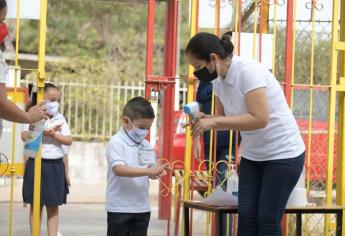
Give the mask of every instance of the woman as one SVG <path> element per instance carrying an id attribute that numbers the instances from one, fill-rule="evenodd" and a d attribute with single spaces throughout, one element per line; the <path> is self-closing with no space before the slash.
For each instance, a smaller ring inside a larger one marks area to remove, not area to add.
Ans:
<path id="1" fill-rule="evenodd" d="M 19 123 L 34 123 L 46 117 L 45 109 L 41 104 L 31 108 L 28 112 L 25 112 L 20 109 L 12 102 L 7 99 L 6 83 L 7 73 L 7 69 L 6 64 L 1 51 L 0 52 L 0 118 L 5 119 L 11 121 Z M 8 33 L 7 26 L 3 21 L 5 20 L 7 12 L 7 5 L 6 0 L 0 0 L 0 44 L 2 44 Z M 2 123 L 0 119 L 0 138 L 2 131 Z"/>
<path id="2" fill-rule="evenodd" d="M 246 60 L 233 54 L 234 47 L 230 40 L 231 34 L 227 33 L 220 39 L 215 35 L 207 33 L 197 33 L 189 42 L 186 49 L 186 55 L 188 62 L 195 67 L 194 75 L 201 81 L 212 81 L 216 97 L 215 99 L 217 114 L 213 116 L 200 113 L 197 121 L 192 123 L 192 136 L 199 137 L 204 131 L 212 129 L 232 129 L 240 131 L 243 143 L 243 151 L 239 169 L 239 209 L 238 236 L 265 235 L 276 236 L 281 235 L 281 219 L 289 196 L 297 182 L 303 168 L 305 155 L 305 147 L 296 122 L 288 106 L 281 88 L 274 76 L 261 64 L 253 60 Z"/>

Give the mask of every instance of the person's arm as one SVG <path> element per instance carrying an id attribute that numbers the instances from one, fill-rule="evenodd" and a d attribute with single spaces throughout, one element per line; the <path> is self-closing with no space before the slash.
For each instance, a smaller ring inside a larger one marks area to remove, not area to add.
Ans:
<path id="1" fill-rule="evenodd" d="M 66 136 L 59 134 L 55 132 L 52 136 L 55 140 L 64 145 L 70 146 L 72 144 L 73 140 L 71 136 Z"/>
<path id="2" fill-rule="evenodd" d="M 114 173 L 118 176 L 125 177 L 133 177 L 152 176 L 150 177 L 158 176 L 166 169 L 167 165 L 168 164 L 161 164 L 163 165 L 158 165 L 153 167 L 147 168 L 140 168 L 130 167 L 123 165 L 117 165 L 112 168 Z"/>
<path id="3" fill-rule="evenodd" d="M 69 166 L 68 155 L 64 155 L 63 159 L 65 170 L 65 175 L 68 186 L 71 186 L 71 182 L 69 177 L 69 173 L 68 169 L 69 171 Z"/>
<path id="4" fill-rule="evenodd" d="M 241 131 L 248 131 L 263 128 L 267 126 L 269 119 L 269 112 L 268 101 L 266 93 L 266 88 L 261 87 L 253 90 L 247 93 L 245 97 L 246 107 L 248 112 L 244 114 L 236 116 L 220 116 L 207 118 L 202 118 L 197 121 L 193 126 L 192 135 L 196 137 L 200 135 L 205 131 L 211 129 L 231 129 Z"/>
<path id="5" fill-rule="evenodd" d="M 69 129 L 66 121 L 65 121 L 61 124 L 59 124 L 44 130 L 44 135 L 52 137 L 54 139 L 60 143 L 64 145 L 69 146 L 71 145 L 73 140 L 70 134 L 70 130 Z"/>
<path id="6" fill-rule="evenodd" d="M 47 117 L 46 116 L 45 108 L 42 105 L 44 104 L 37 105 L 33 107 L 27 112 L 22 111 L 16 104 L 7 99 L 7 93 L 5 84 L 0 84 L 0 118 L 10 121 L 18 123 L 30 123 L 28 124 L 34 123 Z"/>

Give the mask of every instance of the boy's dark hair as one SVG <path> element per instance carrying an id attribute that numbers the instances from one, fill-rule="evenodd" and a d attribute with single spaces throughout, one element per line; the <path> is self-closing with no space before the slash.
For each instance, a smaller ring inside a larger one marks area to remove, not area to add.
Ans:
<path id="1" fill-rule="evenodd" d="M 123 116 L 124 116 L 128 117 L 131 121 L 144 118 L 149 119 L 154 119 L 155 117 L 154 111 L 149 101 L 141 97 L 136 97 L 128 101 L 123 110 Z"/>
<path id="2" fill-rule="evenodd" d="M 50 82 L 46 83 L 45 82 L 44 88 L 44 92 L 46 92 L 50 89 L 54 89 L 59 90 L 59 88 L 55 85 L 52 83 L 48 83 Z"/>

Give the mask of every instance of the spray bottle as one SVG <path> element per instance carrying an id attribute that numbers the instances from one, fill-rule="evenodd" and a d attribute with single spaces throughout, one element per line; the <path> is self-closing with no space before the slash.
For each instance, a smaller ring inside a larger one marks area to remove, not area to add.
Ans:
<path id="1" fill-rule="evenodd" d="M 200 111 L 199 104 L 198 102 L 194 102 L 184 105 L 183 109 L 186 114 L 191 116 L 193 118 L 191 119 L 196 119 L 196 114 Z"/>
<path id="2" fill-rule="evenodd" d="M 30 125 L 29 124 L 28 138 L 25 143 L 24 150 L 24 155 L 28 157 L 36 158 L 41 144 L 44 128 L 45 124 L 45 120 L 42 120 Z"/>

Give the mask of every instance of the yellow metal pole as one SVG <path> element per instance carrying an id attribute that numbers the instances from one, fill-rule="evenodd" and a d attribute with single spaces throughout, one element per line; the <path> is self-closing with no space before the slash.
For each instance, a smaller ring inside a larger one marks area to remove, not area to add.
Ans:
<path id="1" fill-rule="evenodd" d="M 295 76 L 294 78 L 295 72 L 294 70 L 295 66 L 295 51 L 296 35 L 295 37 L 296 31 L 296 11 L 297 7 L 296 0 L 292 0 L 294 1 L 294 6 L 293 23 L 293 31 L 292 40 L 293 38 L 292 48 L 293 52 L 292 53 L 292 69 L 291 84 L 292 88 L 291 90 L 290 105 L 290 109 L 293 110 L 294 104 L 294 92 Z"/>
<path id="2" fill-rule="evenodd" d="M 40 24 L 39 29 L 39 45 L 38 64 L 38 68 L 37 89 L 38 87 L 37 96 L 37 100 L 39 104 L 42 100 L 43 102 L 44 88 L 44 84 L 46 75 L 45 74 L 45 57 L 46 35 L 46 28 L 47 6 L 47 0 L 41 0 Z M 34 194 L 33 211 L 33 215 L 32 230 L 33 236 L 40 236 L 40 210 L 41 208 L 40 203 L 41 181 L 41 146 L 37 158 L 35 159 L 34 178 Z"/>
<path id="3" fill-rule="evenodd" d="M 314 67 L 315 37 L 315 8 L 313 5 L 311 9 L 312 13 L 312 21 L 311 42 L 311 48 L 310 69 L 310 83 L 309 104 L 309 110 L 308 131 L 308 135 L 307 156 L 307 184 L 306 188 L 308 193 L 310 189 L 310 169 L 311 149 L 311 144 L 312 124 L 312 119 L 313 115 L 312 111 L 313 107 L 313 95 L 314 75 Z"/>
<path id="4" fill-rule="evenodd" d="M 344 123 L 345 115 L 345 92 L 339 93 L 338 102 L 338 141 L 337 158 L 337 162 L 336 183 L 337 181 L 336 190 L 336 201 L 337 205 L 345 206 L 345 172 L 344 174 L 345 168 L 345 163 L 344 159 L 345 151 L 345 121 Z M 345 3 L 342 1 L 340 12 L 340 41 L 345 42 Z M 340 84 L 345 84 L 345 51 L 340 52 L 340 57 L 339 70 L 341 79 L 340 80 Z M 343 219 L 342 225 L 345 226 L 345 219 Z M 342 235 L 345 235 L 345 229 L 342 230 Z"/>
<path id="5" fill-rule="evenodd" d="M 254 23 L 253 40 L 253 50 L 252 55 L 253 59 L 257 60 L 257 26 L 258 10 L 258 2 L 259 4 L 260 0 L 254 0 Z"/>
<path id="6" fill-rule="evenodd" d="M 187 126 L 186 129 L 186 139 L 185 154 L 185 158 L 184 163 L 185 161 L 184 170 L 185 177 L 184 180 L 184 190 L 183 188 L 184 196 L 183 194 L 184 200 L 189 200 L 190 198 L 190 177 L 191 163 L 192 141 L 191 134 L 191 130 L 189 126 Z M 194 96 L 194 74 L 193 76 L 194 69 L 190 64 L 189 67 L 188 77 L 187 96 L 187 103 L 189 103 L 193 102 Z M 192 37 L 196 34 L 197 30 L 197 4 L 198 4 L 197 0 L 192 0 L 191 3 L 192 4 L 191 9 L 191 15 L 190 36 Z"/>
<path id="7" fill-rule="evenodd" d="M 13 122 L 12 131 L 12 146 L 11 167 L 10 172 L 11 176 L 11 180 L 10 201 L 10 209 L 9 230 L 9 236 L 12 236 L 13 232 L 13 208 L 14 188 L 14 176 L 16 172 L 16 169 L 14 165 L 15 163 L 15 158 L 16 152 L 15 154 L 16 140 L 16 124 L 17 123 Z M 20 21 L 20 1 L 18 0 L 15 2 L 17 3 L 16 14 L 16 39 L 15 60 L 15 66 L 14 85 L 13 102 L 16 103 L 17 101 L 17 82 L 18 78 L 17 77 L 18 67 L 19 43 Z"/>
<path id="8" fill-rule="evenodd" d="M 311 8 L 312 31 L 311 32 L 311 49 L 310 70 L 310 82 L 309 103 L 309 110 L 308 129 L 307 150 L 307 165 L 306 169 L 307 173 L 306 180 L 306 185 L 307 193 L 309 193 L 310 189 L 310 174 L 311 152 L 312 131 L 313 109 L 313 96 L 314 74 L 314 68 L 315 36 L 315 3 L 316 2 L 312 1 Z M 308 227 L 309 215 L 306 215 L 305 221 L 305 235 L 307 236 L 308 234 Z"/>
<path id="9" fill-rule="evenodd" d="M 191 130 L 188 125 L 186 128 L 186 139 L 185 148 L 184 167 L 184 171 L 183 196 L 183 200 L 190 200 L 190 182 L 192 150 L 192 143 Z M 198 17 L 198 0 L 191 0 L 191 4 L 190 25 L 190 37 L 192 37 L 197 33 Z M 193 76 L 194 69 L 190 64 L 189 66 L 188 76 L 187 83 L 187 103 L 193 102 L 194 96 L 194 74 Z M 184 231 L 182 229 L 182 235 L 184 235 Z M 187 121 L 189 119 L 187 116 Z"/>
<path id="10" fill-rule="evenodd" d="M 326 187 L 326 205 L 332 205 L 332 197 L 333 175 L 333 168 L 334 146 L 335 123 L 336 113 L 335 109 L 336 103 L 336 91 L 337 69 L 337 57 L 336 44 L 338 40 L 338 32 L 339 22 L 338 24 L 339 16 L 339 0 L 333 0 L 332 26 L 331 52 L 330 73 L 330 79 L 329 86 L 330 84 L 329 99 L 329 110 L 328 133 L 328 141 L 327 164 Z M 325 217 L 325 235 L 330 235 L 330 216 L 327 214 Z"/>

